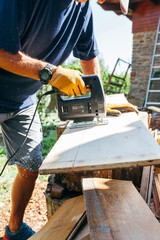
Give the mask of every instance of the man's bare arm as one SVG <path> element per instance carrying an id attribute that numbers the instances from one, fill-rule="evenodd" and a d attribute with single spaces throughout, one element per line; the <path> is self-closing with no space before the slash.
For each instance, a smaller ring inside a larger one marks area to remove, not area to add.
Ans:
<path id="1" fill-rule="evenodd" d="M 81 65 L 82 69 L 84 75 L 90 75 L 95 74 L 99 76 L 101 79 L 100 67 L 98 59 L 98 57 L 96 57 L 90 60 L 87 60 L 83 61 L 85 60 L 80 60 Z"/>
<path id="2" fill-rule="evenodd" d="M 38 74 L 40 70 L 46 66 L 47 64 L 48 63 L 31 57 L 30 57 L 19 51 L 17 54 L 13 54 L 4 50 L 0 49 L 0 68 L 1 68 L 8 71 L 13 73 L 19 75 L 26 77 L 33 78 L 39 80 Z M 55 65 L 53 68 L 53 72 L 57 68 Z"/>

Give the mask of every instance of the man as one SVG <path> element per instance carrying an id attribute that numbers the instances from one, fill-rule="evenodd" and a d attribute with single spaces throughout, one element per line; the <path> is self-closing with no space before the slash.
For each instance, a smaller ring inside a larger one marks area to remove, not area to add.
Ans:
<path id="1" fill-rule="evenodd" d="M 7 154 L 9 158 L 22 143 L 33 115 L 35 108 L 37 90 L 44 84 L 49 84 L 55 87 L 69 95 L 74 95 L 85 94 L 86 90 L 83 80 L 75 70 L 64 69 L 60 65 L 65 61 L 72 51 L 75 57 L 79 58 L 81 63 L 82 69 L 84 74 L 96 74 L 100 75 L 99 65 L 97 60 L 98 50 L 95 38 L 93 32 L 93 23 L 90 5 L 87 0 L 79 0 L 79 4 L 73 0 L 23 0 L 1 0 L 0 5 L 0 28 L 1 32 L 0 37 L 0 122 Z M 40 123 L 38 115 L 36 115 L 25 144 L 22 148 L 11 160 L 8 164 L 16 164 L 18 172 L 13 185 L 12 192 L 12 207 L 10 217 L 3 240 L 23 240 L 27 239 L 35 233 L 23 221 L 24 212 L 33 191 L 38 174 L 38 170 L 42 162 L 42 157 L 41 153 L 42 147 L 42 136 Z"/>

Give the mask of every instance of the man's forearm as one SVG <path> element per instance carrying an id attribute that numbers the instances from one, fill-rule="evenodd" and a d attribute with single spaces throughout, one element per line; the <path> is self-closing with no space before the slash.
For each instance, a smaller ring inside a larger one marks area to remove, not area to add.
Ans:
<path id="1" fill-rule="evenodd" d="M 80 60 L 81 65 L 82 69 L 84 75 L 90 75 L 95 74 L 99 76 L 100 78 L 101 76 L 100 69 L 99 60 L 98 62 L 98 57 L 97 57 L 93 58 L 94 59 L 83 61 L 85 60 Z"/>
<path id="2" fill-rule="evenodd" d="M 47 64 L 46 62 L 30 57 L 19 51 L 17 54 L 13 54 L 4 50 L 0 49 L 0 68 L 6 70 L 15 74 L 27 77 L 32 78 L 39 80 L 38 74 L 40 70 L 46 66 Z M 57 67 L 55 65 L 53 68 L 53 72 Z M 55 69 L 54 68 L 55 66 Z"/>

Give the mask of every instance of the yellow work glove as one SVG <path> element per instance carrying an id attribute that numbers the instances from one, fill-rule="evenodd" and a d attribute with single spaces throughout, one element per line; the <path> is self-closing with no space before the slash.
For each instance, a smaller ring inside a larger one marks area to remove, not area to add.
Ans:
<path id="1" fill-rule="evenodd" d="M 80 76 L 78 71 L 69 69 L 65 69 L 60 66 L 58 66 L 56 70 L 53 74 L 52 78 L 48 84 L 51 85 L 56 88 L 70 96 L 75 95 L 85 94 L 86 93 L 86 89 L 85 84 L 81 77 Z"/>

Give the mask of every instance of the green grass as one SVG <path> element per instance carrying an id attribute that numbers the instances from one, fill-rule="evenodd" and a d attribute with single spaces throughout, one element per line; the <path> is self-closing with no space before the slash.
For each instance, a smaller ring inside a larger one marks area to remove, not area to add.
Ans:
<path id="1" fill-rule="evenodd" d="M 3 203 L 3 207 L 4 206 L 8 204 L 9 201 L 10 203 L 11 191 L 12 185 L 17 172 L 16 166 L 12 165 L 13 166 L 7 166 L 5 170 L 0 178 L 0 200 L 1 206 Z M 2 146 L 0 146 L 0 171 L 1 171 L 7 159 L 5 151 L 5 148 Z"/>

